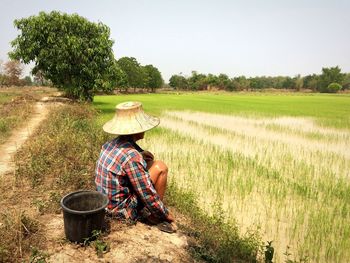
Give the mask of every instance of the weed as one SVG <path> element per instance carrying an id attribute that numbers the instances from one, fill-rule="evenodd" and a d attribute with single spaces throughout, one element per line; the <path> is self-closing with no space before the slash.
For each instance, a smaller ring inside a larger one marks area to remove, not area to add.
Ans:
<path id="1" fill-rule="evenodd" d="M 48 254 L 42 251 L 41 251 L 35 247 L 32 247 L 31 251 L 31 255 L 29 259 L 29 262 L 32 263 L 44 263 L 48 262 L 45 260 L 48 258 Z"/>
<path id="2" fill-rule="evenodd" d="M 215 209 L 218 213 L 211 216 L 201 210 L 198 205 L 198 200 L 191 192 L 178 188 L 174 182 L 170 182 L 168 194 L 166 197 L 166 201 L 171 205 L 176 207 L 192 220 L 191 226 L 187 231 L 192 236 L 196 236 L 199 242 L 199 245 L 193 245 L 190 247 L 190 251 L 195 258 L 200 258 L 209 262 L 230 262 L 240 260 L 255 262 L 257 257 L 260 241 L 257 233 L 252 233 L 246 236 L 240 237 L 237 226 L 234 222 L 225 221 L 223 217 L 221 203 L 217 200 Z"/>
<path id="3" fill-rule="evenodd" d="M 272 246 L 272 242 L 274 241 L 267 241 L 268 244 L 265 247 L 265 252 L 264 250 L 265 258 L 265 263 L 272 263 L 273 258 L 274 254 L 274 247 Z"/>
<path id="4" fill-rule="evenodd" d="M 287 246 L 286 251 L 284 253 L 285 259 L 285 263 L 305 263 L 309 262 L 309 257 L 307 256 L 303 256 L 298 259 L 292 259 L 291 256 L 292 258 L 292 253 L 290 252 L 290 248 L 291 247 Z"/>
<path id="5" fill-rule="evenodd" d="M 37 199 L 33 200 L 32 204 L 37 208 L 39 213 L 42 214 L 44 213 L 48 206 L 47 202 L 41 199 Z"/>
<path id="6" fill-rule="evenodd" d="M 34 244 L 40 245 L 42 241 L 42 235 L 38 221 L 29 216 L 22 212 L 12 211 L 10 212 L 5 212 L 0 215 L 0 262 L 17 262 L 24 258 L 31 253 L 31 245 Z"/>
<path id="7" fill-rule="evenodd" d="M 92 233 L 91 237 L 86 238 L 83 243 L 83 246 L 87 246 L 92 245 L 95 249 L 96 253 L 99 258 L 102 258 L 104 254 L 108 252 L 110 248 L 110 246 L 108 243 L 103 240 L 103 236 L 101 231 L 99 230 L 93 230 Z"/>

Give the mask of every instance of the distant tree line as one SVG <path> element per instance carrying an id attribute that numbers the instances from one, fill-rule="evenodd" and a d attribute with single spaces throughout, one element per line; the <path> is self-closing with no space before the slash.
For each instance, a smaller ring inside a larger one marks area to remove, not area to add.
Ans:
<path id="1" fill-rule="evenodd" d="M 186 77 L 181 74 L 171 76 L 169 80 L 169 85 L 175 89 L 182 90 L 191 90 L 193 91 L 214 89 L 230 91 L 255 90 L 270 89 L 268 88 L 279 89 L 292 89 L 294 90 L 309 89 L 313 91 L 334 93 L 340 90 L 350 89 L 350 73 L 342 73 L 340 68 L 337 65 L 336 67 L 322 68 L 322 74 L 319 75 L 315 74 L 304 76 L 298 75 L 294 77 L 285 76 L 269 77 L 271 76 L 251 77 L 249 78 L 242 76 L 231 78 L 224 74 L 215 75 L 211 74 L 206 75 L 198 73 L 193 70 L 191 76 Z"/>

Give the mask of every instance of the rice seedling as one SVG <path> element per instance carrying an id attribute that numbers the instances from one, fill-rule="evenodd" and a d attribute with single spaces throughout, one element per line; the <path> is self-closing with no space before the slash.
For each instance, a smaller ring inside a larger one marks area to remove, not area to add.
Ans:
<path id="1" fill-rule="evenodd" d="M 309 256 L 311 261 L 345 261 L 350 257 L 349 250 L 350 244 L 348 236 L 350 215 L 348 211 L 350 198 L 349 171 L 349 140 L 341 143 L 341 139 L 332 141 L 326 140 L 317 141 L 308 139 L 298 132 L 294 133 L 295 125 L 286 133 L 264 129 L 271 122 L 279 122 L 275 119 L 246 119 L 239 117 L 220 116 L 203 113 L 175 112 L 167 112 L 162 119 L 163 131 L 151 133 L 145 145 L 169 163 L 173 173 L 173 179 L 184 188 L 192 190 L 198 195 L 203 209 L 211 213 L 216 198 L 221 198 L 227 219 L 236 219 L 243 230 L 260 227 L 264 240 L 274 240 L 277 261 L 282 261 L 284 252 L 288 246 L 295 255 Z M 327 136 L 349 138 L 350 133 L 333 131 L 320 127 Z"/>
<path id="2" fill-rule="evenodd" d="M 350 122 L 349 115 L 350 109 L 349 96 L 309 95 L 235 95 L 189 94 L 173 95 L 160 94 L 151 96 L 139 95 L 113 97 L 96 97 L 96 105 L 104 113 L 100 123 L 111 117 L 114 111 L 114 105 L 121 101 L 136 100 L 144 102 L 145 109 L 161 115 L 161 128 L 147 133 L 142 146 L 156 154 L 156 158 L 163 159 L 170 168 L 171 181 L 198 198 L 198 203 L 207 214 L 215 214 L 216 200 L 221 200 L 225 221 L 230 222 L 237 222 L 242 233 L 252 230 L 259 230 L 264 241 L 273 241 L 274 253 L 274 262 L 348 262 L 350 258 L 350 182 Z"/>

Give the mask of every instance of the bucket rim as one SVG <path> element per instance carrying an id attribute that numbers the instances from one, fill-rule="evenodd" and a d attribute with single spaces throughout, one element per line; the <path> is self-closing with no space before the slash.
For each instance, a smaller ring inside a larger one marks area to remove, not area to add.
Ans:
<path id="1" fill-rule="evenodd" d="M 67 194 L 61 199 L 60 204 L 63 210 L 64 211 L 73 214 L 81 215 L 85 215 L 97 213 L 105 209 L 107 206 L 109 202 L 107 196 L 97 191 L 89 190 L 77 190 L 79 191 L 72 192 Z M 92 210 L 85 211 L 73 210 L 67 207 L 64 203 L 65 200 L 69 197 L 73 195 L 79 194 L 80 193 L 92 193 L 100 195 L 105 199 L 103 204 L 102 204 L 100 208 L 99 208 Z"/>

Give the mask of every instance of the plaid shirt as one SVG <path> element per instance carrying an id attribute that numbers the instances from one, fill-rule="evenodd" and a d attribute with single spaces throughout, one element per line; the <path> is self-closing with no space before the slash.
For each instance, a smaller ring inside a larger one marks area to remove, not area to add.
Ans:
<path id="1" fill-rule="evenodd" d="M 138 211 L 144 206 L 148 208 L 151 213 L 161 219 L 165 219 L 168 214 L 168 210 L 164 205 L 151 182 L 150 176 L 146 168 L 146 163 L 139 151 L 143 151 L 136 143 L 123 137 L 118 137 L 104 144 L 102 147 L 100 155 L 96 165 L 95 176 L 95 181 L 98 191 L 106 195 L 109 199 L 108 210 L 114 215 L 120 218 L 135 220 L 138 218 Z"/>

